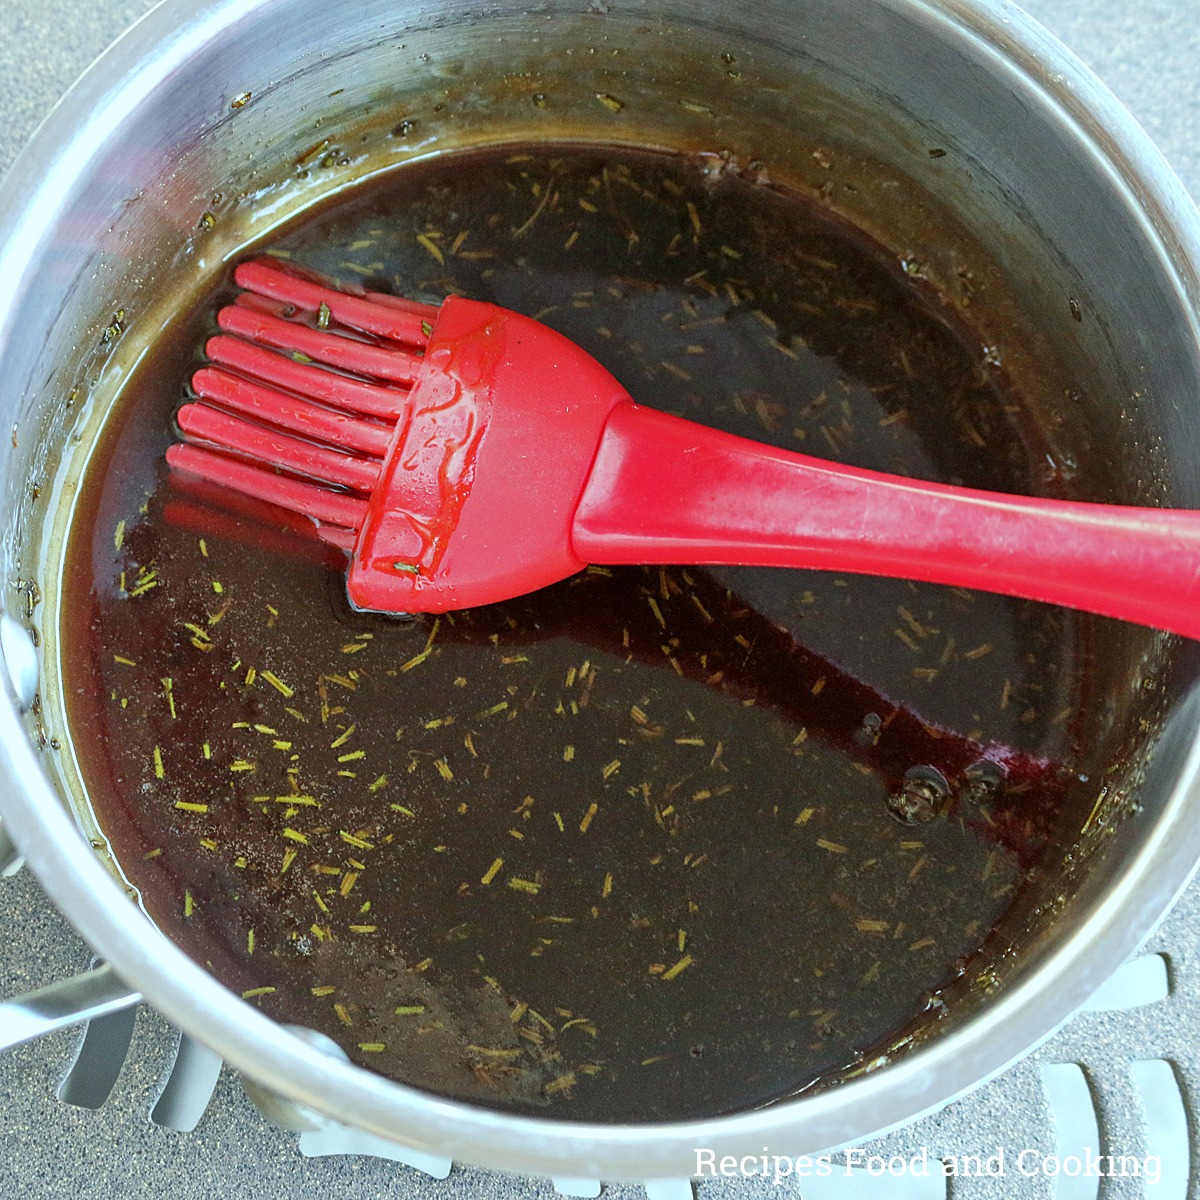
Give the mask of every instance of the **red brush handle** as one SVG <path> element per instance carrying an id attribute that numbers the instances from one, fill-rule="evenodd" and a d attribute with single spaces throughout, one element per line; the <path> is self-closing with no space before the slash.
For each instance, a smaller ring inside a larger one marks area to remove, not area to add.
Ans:
<path id="1" fill-rule="evenodd" d="M 912 480 L 844 466 L 762 445 L 629 403 L 616 407 L 609 419 L 573 523 L 573 546 L 580 559 L 596 563 L 650 562 L 801 567 L 910 578 L 1055 603 L 1200 638 L 1200 512 L 1110 506 L 1003 495 Z"/>

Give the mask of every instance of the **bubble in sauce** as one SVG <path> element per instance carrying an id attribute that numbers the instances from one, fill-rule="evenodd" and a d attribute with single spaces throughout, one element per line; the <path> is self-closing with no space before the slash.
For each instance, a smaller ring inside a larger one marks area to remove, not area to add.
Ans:
<path id="1" fill-rule="evenodd" d="M 945 813 L 951 793 L 951 789 L 944 775 L 933 766 L 919 765 L 906 770 L 900 789 L 889 797 L 888 806 L 893 815 L 906 824 L 918 824 L 931 822 Z"/>
<path id="2" fill-rule="evenodd" d="M 965 782 L 960 791 L 960 798 L 963 802 L 981 806 L 993 802 L 1002 788 L 1005 778 L 1005 772 L 998 763 L 982 759 L 965 770 Z"/>

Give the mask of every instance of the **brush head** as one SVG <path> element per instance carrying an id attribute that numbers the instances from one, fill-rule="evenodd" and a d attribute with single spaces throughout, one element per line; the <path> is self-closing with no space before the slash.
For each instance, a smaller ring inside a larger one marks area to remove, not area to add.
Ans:
<path id="1" fill-rule="evenodd" d="M 205 346 L 210 363 L 192 378 L 197 398 L 177 414 L 184 442 L 167 451 L 171 467 L 311 519 L 320 538 L 350 551 L 347 587 L 356 608 L 389 612 L 442 611 L 498 601 L 549 585 L 584 566 L 572 547 L 572 521 L 609 415 L 617 405 L 632 403 L 614 379 L 577 346 L 539 323 L 493 305 L 451 297 L 438 308 L 376 294 L 351 294 L 289 264 L 258 260 L 239 266 L 234 279 L 246 291 L 217 315 L 221 332 Z"/>

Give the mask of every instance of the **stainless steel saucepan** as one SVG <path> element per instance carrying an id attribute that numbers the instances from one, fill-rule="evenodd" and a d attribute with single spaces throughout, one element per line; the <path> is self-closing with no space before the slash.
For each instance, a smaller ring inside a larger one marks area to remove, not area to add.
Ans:
<path id="1" fill-rule="evenodd" d="M 819 196 L 960 300 L 969 280 L 974 320 L 1033 403 L 1062 464 L 1061 485 L 1079 498 L 1200 508 L 1200 215 L 1156 150 L 1105 88 L 1060 45 L 1004 0 L 768 0 L 749 6 L 698 0 L 436 0 L 360 0 L 165 0 L 111 49 L 56 109 L 0 188 L 0 421 L 0 509 L 4 566 L 0 708 L 0 861 L 22 852 L 50 895 L 109 965 L 70 996 L 41 997 L 24 1007 L 27 1033 L 82 1011 L 144 999 L 271 1094 L 417 1149 L 523 1173 L 639 1179 L 693 1174 L 699 1146 L 724 1154 L 806 1154 L 860 1141 L 933 1109 L 1002 1070 L 1048 1035 L 1134 950 L 1184 886 L 1200 856 L 1198 646 L 1145 630 L 1097 624 L 1079 654 L 1091 659 L 1085 758 L 1094 792 L 1069 837 L 1050 851 L 1001 927 L 985 979 L 926 1038 L 860 1078 L 755 1111 L 681 1124 L 592 1124 L 514 1117 L 431 1096 L 354 1067 L 271 1021 L 222 987 L 151 926 L 106 862 L 70 752 L 89 731 L 63 728 L 57 640 L 63 542 L 79 480 L 119 380 L 168 321 L 251 236 L 374 172 L 441 149 L 544 137 L 686 149 L 720 170 L 754 168 Z"/>

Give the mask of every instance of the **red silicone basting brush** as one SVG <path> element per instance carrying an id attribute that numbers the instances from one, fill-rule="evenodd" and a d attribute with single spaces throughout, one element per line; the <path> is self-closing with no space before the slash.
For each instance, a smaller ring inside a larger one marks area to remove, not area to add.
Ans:
<path id="1" fill-rule="evenodd" d="M 1200 638 L 1200 512 L 1085 504 L 987 493 L 856 469 L 773 448 L 636 405 L 609 373 L 570 341 L 524 315 L 453 296 L 437 307 L 370 293 L 350 294 L 288 264 L 256 259 L 236 269 L 241 295 L 218 314 L 221 333 L 207 343 L 208 365 L 193 378 L 199 400 L 184 407 L 178 417 L 186 442 L 168 449 L 170 465 L 311 519 L 319 536 L 349 551 L 348 592 L 353 605 L 378 612 L 439 612 L 503 600 L 552 584 L 591 563 L 743 564 L 831 569 L 943 583 L 1056 603 Z"/>

